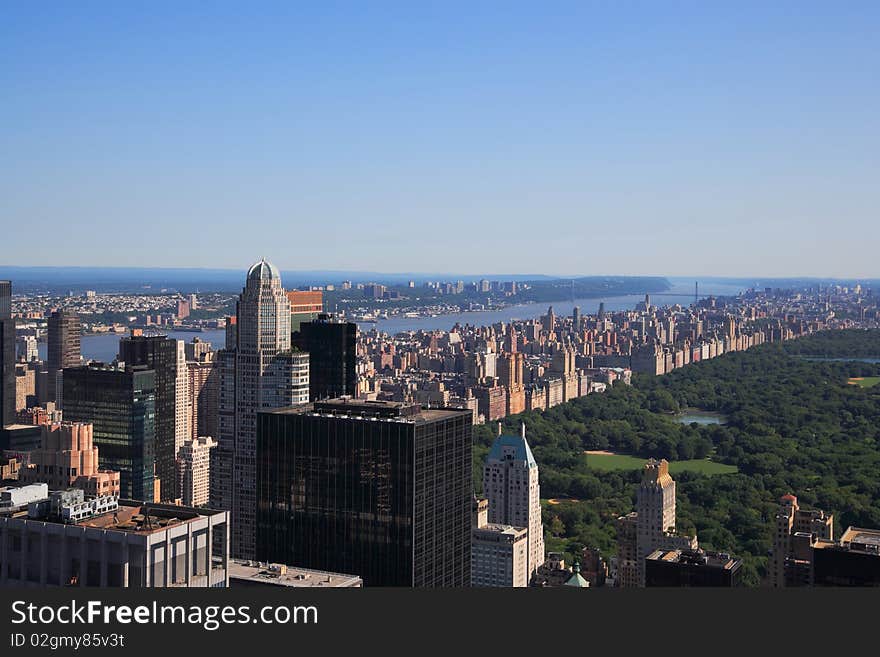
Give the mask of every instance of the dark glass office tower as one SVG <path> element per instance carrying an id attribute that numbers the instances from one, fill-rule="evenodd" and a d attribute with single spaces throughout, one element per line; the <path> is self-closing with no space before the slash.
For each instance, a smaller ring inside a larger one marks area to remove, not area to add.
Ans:
<path id="1" fill-rule="evenodd" d="M 654 551 L 645 558 L 645 587 L 730 587 L 739 586 L 741 582 L 742 561 L 726 553 L 713 552 L 700 549 L 694 550 L 673 550 L 659 549 Z"/>
<path id="2" fill-rule="evenodd" d="M 48 319 L 47 354 L 47 400 L 55 402 L 61 396 L 57 394 L 56 385 L 58 372 L 66 368 L 78 367 L 81 363 L 81 322 L 78 315 L 64 311 L 57 311 L 52 313 Z"/>
<path id="3" fill-rule="evenodd" d="M 814 587 L 830 586 L 835 587 L 880 587 L 880 530 L 854 527 L 849 527 L 837 542 L 824 540 L 816 541 L 812 548 L 812 575 Z"/>
<path id="4" fill-rule="evenodd" d="M 257 559 L 360 575 L 366 586 L 462 587 L 470 584 L 470 509 L 472 497 L 471 412 L 447 409 L 426 410 L 398 403 L 334 400 L 258 413 L 257 443 Z"/>
<path id="5" fill-rule="evenodd" d="M 91 422 L 94 426 L 94 443 L 99 449 L 101 467 L 120 471 L 121 497 L 139 501 L 153 501 L 155 422 L 155 376 L 153 371 L 145 368 L 114 369 L 99 364 L 63 370 L 64 420 L 76 422 Z"/>
<path id="6" fill-rule="evenodd" d="M 310 400 L 332 399 L 346 395 L 355 396 L 357 383 L 356 364 L 356 345 L 357 327 L 355 323 L 338 321 L 328 314 L 320 314 L 316 320 L 302 323 L 298 332 L 293 333 L 293 345 L 301 350 L 309 353 Z"/>
<path id="7" fill-rule="evenodd" d="M 11 282 L 3 279 L 0 283 L 0 428 L 6 425 L 14 423 L 15 407 L 15 323 L 11 316 Z"/>
<path id="8" fill-rule="evenodd" d="M 120 340 L 119 359 L 127 366 L 148 368 L 155 372 L 155 457 L 156 475 L 160 481 L 160 500 L 173 500 L 177 498 L 176 431 L 177 341 L 163 336 L 131 336 Z"/>
<path id="9" fill-rule="evenodd" d="M 11 305 L 12 285 L 10 280 L 0 280 L 0 319 L 7 319 L 11 318 Z"/>

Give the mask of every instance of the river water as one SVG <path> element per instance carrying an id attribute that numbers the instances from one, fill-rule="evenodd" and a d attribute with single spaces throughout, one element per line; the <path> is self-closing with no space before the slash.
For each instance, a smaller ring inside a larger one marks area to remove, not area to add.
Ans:
<path id="1" fill-rule="evenodd" d="M 519 304 L 495 310 L 453 313 L 430 317 L 396 317 L 374 323 L 360 323 L 360 329 L 364 331 L 375 329 L 391 334 L 407 331 L 428 330 L 450 330 L 456 323 L 485 326 L 497 323 L 536 318 L 546 313 L 548 306 L 552 305 L 557 316 L 570 315 L 575 306 L 579 306 L 582 314 L 597 314 L 600 303 L 604 303 L 606 312 L 633 309 L 636 304 L 644 300 L 643 293 L 599 298 L 576 299 L 572 301 Z M 107 362 L 111 362 L 118 354 L 120 334 L 82 335 L 81 342 L 81 351 L 84 358 Z M 679 304 L 686 307 L 694 302 L 693 288 L 676 282 L 671 289 L 666 292 L 651 295 L 652 304 L 660 306 Z M 168 337 L 189 342 L 195 337 L 212 344 L 215 349 L 225 347 L 225 329 L 198 332 L 184 331 L 171 331 L 167 333 Z M 700 287 L 700 297 L 734 295 L 742 291 L 741 287 L 729 284 L 715 283 Z M 39 346 L 41 360 L 46 358 L 46 344 L 42 341 Z"/>
<path id="2" fill-rule="evenodd" d="M 97 335 L 82 335 L 81 340 L 81 352 L 84 359 L 90 359 L 105 362 L 112 362 L 118 355 L 120 338 L 128 334 L 99 334 Z M 201 331 L 200 332 L 184 331 L 171 331 L 167 333 L 168 337 L 189 342 L 196 336 L 202 341 L 211 343 L 215 349 L 225 347 L 225 329 Z M 40 342 L 38 346 L 41 359 L 46 360 L 47 346 L 45 342 Z"/>
<path id="3" fill-rule="evenodd" d="M 374 328 L 390 334 L 406 331 L 423 330 L 449 330 L 457 323 L 463 325 L 486 326 L 501 322 L 507 323 L 513 320 L 527 320 L 546 314 L 547 309 L 551 304 L 557 316 L 570 315 L 576 305 L 580 308 L 581 314 L 597 314 L 600 303 L 604 303 L 605 311 L 631 310 L 635 308 L 636 304 L 644 300 L 644 293 L 618 296 L 586 298 L 550 303 L 546 302 L 511 305 L 499 310 L 477 311 L 446 314 L 435 317 L 419 317 L 415 318 L 397 317 L 380 320 L 375 323 L 360 323 L 361 330 L 370 330 Z M 651 304 L 661 306 L 679 304 L 686 307 L 694 302 L 694 289 L 679 283 L 666 292 L 651 295 Z M 741 287 L 728 284 L 717 283 L 700 287 L 700 298 L 710 296 L 735 295 L 742 291 Z"/>

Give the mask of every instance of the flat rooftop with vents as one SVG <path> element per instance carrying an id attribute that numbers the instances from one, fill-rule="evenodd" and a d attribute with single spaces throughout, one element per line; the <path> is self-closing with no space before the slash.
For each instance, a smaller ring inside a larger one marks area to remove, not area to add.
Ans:
<path id="1" fill-rule="evenodd" d="M 50 500 L 30 502 L 30 509 L 0 515 L 0 587 L 17 586 L 188 587 L 228 587 L 227 567 L 229 556 L 229 512 L 171 505 L 120 500 L 113 510 L 65 520 L 45 510 Z"/>
<path id="2" fill-rule="evenodd" d="M 233 560 L 228 563 L 229 582 L 232 588 L 267 586 L 322 588 L 358 588 L 364 586 L 360 576 L 300 568 L 281 564 L 274 564 L 240 560 Z"/>

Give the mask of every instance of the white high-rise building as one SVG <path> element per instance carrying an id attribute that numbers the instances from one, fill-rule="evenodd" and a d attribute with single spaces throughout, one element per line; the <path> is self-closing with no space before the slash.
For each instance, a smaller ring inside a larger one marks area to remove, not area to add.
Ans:
<path id="1" fill-rule="evenodd" d="M 483 493 L 488 500 L 488 522 L 492 523 L 526 528 L 528 532 L 528 573 L 529 579 L 545 559 L 543 528 L 541 516 L 539 476 L 538 467 L 527 442 L 525 424 L 522 422 L 520 436 L 500 435 L 500 423 L 499 434 L 489 452 L 483 473 Z"/>
<path id="2" fill-rule="evenodd" d="M 208 505 L 210 490 L 210 451 L 216 446 L 216 442 L 210 437 L 201 437 L 185 440 L 178 453 L 179 487 L 183 506 L 198 507 Z"/>
<path id="3" fill-rule="evenodd" d="M 185 440 L 191 437 L 192 415 L 192 408 L 189 390 L 189 379 L 185 353 L 185 342 L 177 339 L 175 395 L 175 438 L 174 453 L 178 454 Z"/>
<path id="4" fill-rule="evenodd" d="M 475 499 L 471 536 L 471 587 L 528 587 L 530 576 L 528 570 L 528 530 L 523 527 L 516 527 L 488 522 L 488 499 Z"/>
<path id="5" fill-rule="evenodd" d="M 309 402 L 308 353 L 291 351 L 291 322 L 289 301 L 282 286 L 278 269 L 263 259 L 249 269 L 245 286 L 237 304 L 237 340 L 235 358 L 235 429 L 232 471 L 232 524 L 233 530 L 232 553 L 238 558 L 255 558 L 256 473 L 256 431 L 258 410 Z"/>

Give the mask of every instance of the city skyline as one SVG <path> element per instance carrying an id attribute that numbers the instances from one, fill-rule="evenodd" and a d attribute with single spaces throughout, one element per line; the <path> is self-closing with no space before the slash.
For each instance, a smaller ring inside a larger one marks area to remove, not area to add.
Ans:
<path id="1" fill-rule="evenodd" d="M 495 281 L 509 280 L 521 282 L 590 279 L 633 279 L 642 278 L 665 279 L 674 286 L 698 283 L 736 283 L 746 285 L 760 285 L 766 283 L 879 283 L 880 276 L 789 275 L 783 276 L 762 275 L 758 273 L 725 276 L 719 275 L 652 273 L 640 274 L 618 270 L 596 273 L 583 272 L 560 274 L 525 270 L 513 273 L 507 269 L 493 273 L 486 271 L 407 270 L 319 269 L 287 268 L 282 266 L 278 268 L 285 280 L 292 286 L 333 284 L 347 281 L 360 283 L 379 282 L 395 285 L 405 285 L 411 281 L 420 284 L 441 280 L 459 280 L 474 282 L 484 279 Z M 255 258 L 251 258 L 243 267 L 167 267 L 137 266 L 65 266 L 11 265 L 0 263 L 0 280 L 15 280 L 18 287 L 35 285 L 77 287 L 137 284 L 144 289 L 161 285 L 173 288 L 175 283 L 185 282 L 197 290 L 213 283 L 237 289 L 241 271 L 247 269 Z M 263 259 L 274 262 L 272 258 Z"/>
<path id="2" fill-rule="evenodd" d="M 205 585 L 232 577 L 228 558 L 272 561 L 280 576 L 290 567 L 359 578 L 364 586 L 640 587 L 673 586 L 814 586 L 875 584 L 880 576 L 875 509 L 857 503 L 873 474 L 874 434 L 880 363 L 875 350 L 880 308 L 875 288 L 864 286 L 755 287 L 734 295 L 682 297 L 661 292 L 597 306 L 547 305 L 544 316 L 388 333 L 319 313 L 333 289 L 288 291 L 275 264 L 260 259 L 249 268 L 233 314 L 217 293 L 148 301 L 143 295 L 25 293 L 9 303 L 10 284 L 0 280 L 2 313 L 15 325 L 15 361 L 4 355 L 3 372 L 14 370 L 14 416 L 0 431 L 3 451 L 0 521 L 11 527 L 14 568 L 0 569 L 0 583 L 19 583 L 23 575 L 43 585 Z M 111 561 L 83 573 L 78 557 L 31 555 L 31 536 L 15 541 L 20 522 L 64 523 L 67 516 L 97 528 L 113 522 L 113 531 L 140 531 L 138 523 L 200 521 L 206 507 L 222 511 L 227 529 L 215 540 L 209 531 L 185 547 L 212 570 L 182 568 L 189 556 L 144 578 L 135 554 L 119 572 Z M 849 502 L 817 482 L 818 496 L 789 477 L 782 455 L 795 473 L 831 457 L 852 459 L 836 476 L 856 493 Z M 87 362 L 83 341 L 69 342 L 58 332 L 62 316 L 74 321 L 82 339 L 102 325 L 117 342 L 121 363 Z M 45 439 L 48 425 L 74 436 L 80 423 L 91 462 L 55 468 L 61 443 Z M 542 284 L 446 282 L 431 282 L 449 296 L 498 293 L 516 295 Z M 49 361 L 42 361 L 36 338 L 47 334 L 61 352 L 63 392 L 52 402 Z M 379 284 L 347 285 L 365 300 L 401 300 L 400 292 Z M 127 324 L 80 322 L 77 310 L 99 318 L 104 297 Z M 806 522 L 823 516 L 828 508 L 849 528 L 839 537 Z M 192 341 L 143 335 L 143 330 L 160 326 L 192 329 Z M 714 500 L 757 510 L 712 520 Z M 804 513 L 774 512 L 799 492 L 804 495 Z M 674 473 L 682 473 L 683 515 L 678 519 Z M 118 478 L 119 496 L 101 494 L 111 472 Z M 846 413 L 810 410 L 818 404 L 849 404 Z M 642 468 L 641 485 L 613 473 Z M 147 341 L 163 348 L 161 358 L 139 353 Z M 752 489 L 750 503 L 736 502 L 731 490 Z M 772 551 L 764 528 L 776 517 Z M 61 490 L 76 476 L 77 490 Z M 774 485 L 754 488 L 770 476 Z"/>
<path id="3" fill-rule="evenodd" d="M 28 243 L 35 228 L 66 248 L 34 264 L 241 267 L 262 255 L 282 268 L 372 269 L 377 261 L 396 271 L 540 271 L 552 275 L 626 273 L 663 275 L 876 278 L 874 250 L 880 231 L 871 211 L 877 205 L 878 95 L 874 82 L 876 3 L 854 3 L 843 9 L 788 2 L 723 8 L 692 3 L 671 11 L 661 4 L 631 8 L 567 2 L 547 8 L 502 5 L 418 7 L 389 3 L 364 7 L 212 4 L 210 8 L 171 6 L 152 12 L 131 6 L 9 7 L 1 32 L 6 100 L 0 112 L 5 127 L 0 190 L 6 202 L 0 263 L 28 264 L 16 245 Z M 150 226 L 122 252 L 118 238 L 130 226 Z"/>

